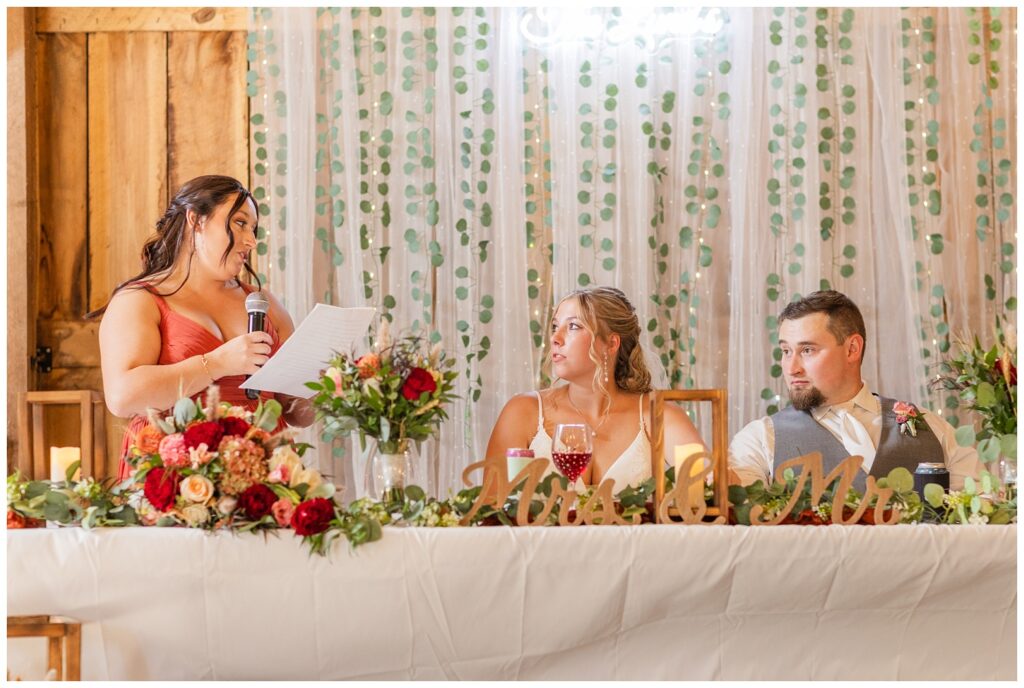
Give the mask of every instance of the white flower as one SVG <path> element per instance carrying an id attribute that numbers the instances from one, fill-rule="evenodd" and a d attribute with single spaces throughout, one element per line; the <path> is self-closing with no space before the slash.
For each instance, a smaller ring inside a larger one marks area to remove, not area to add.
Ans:
<path id="1" fill-rule="evenodd" d="M 988 523 L 988 517 L 982 514 L 978 513 L 972 513 L 968 519 L 968 524 L 973 525 L 983 525 Z"/>
<path id="2" fill-rule="evenodd" d="M 180 484 L 180 493 L 187 501 L 198 503 L 205 503 L 213 496 L 214 490 L 214 486 L 212 482 L 204 476 L 197 474 L 192 474 L 183 479 Z"/>
<path id="3" fill-rule="evenodd" d="M 206 506 L 199 504 L 191 504 L 181 509 L 181 515 L 189 526 L 197 526 L 206 523 L 209 519 L 210 514 Z"/>
<path id="4" fill-rule="evenodd" d="M 294 472 L 289 483 L 290 488 L 306 482 L 310 490 L 314 489 L 322 483 L 322 478 L 317 470 L 310 468 L 302 468 L 300 463 L 300 469 Z"/>
<path id="5" fill-rule="evenodd" d="M 238 501 L 236 497 L 230 496 L 222 496 L 217 503 L 217 508 L 218 512 L 224 515 L 230 515 L 236 509 Z"/>
<path id="6" fill-rule="evenodd" d="M 379 394 L 383 394 L 382 393 L 379 381 L 377 378 L 369 378 L 364 380 L 362 384 L 364 392 L 366 394 L 371 388 Z"/>
<path id="7" fill-rule="evenodd" d="M 460 524 L 460 518 L 455 511 L 449 511 L 440 517 L 439 527 L 458 527 Z"/>
<path id="8" fill-rule="evenodd" d="M 281 471 L 281 474 L 286 475 L 289 482 L 294 485 L 291 479 L 295 474 L 303 469 L 303 465 L 300 457 L 294 450 L 291 445 L 283 445 L 276 448 L 271 457 L 269 464 L 270 471 L 273 472 L 283 466 L 285 470 Z"/>

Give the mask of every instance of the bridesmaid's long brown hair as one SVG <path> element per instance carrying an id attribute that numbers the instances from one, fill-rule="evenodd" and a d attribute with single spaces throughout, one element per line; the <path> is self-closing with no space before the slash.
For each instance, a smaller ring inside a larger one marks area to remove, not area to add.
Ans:
<path id="1" fill-rule="evenodd" d="M 230 219 L 247 200 L 252 200 L 258 216 L 258 205 L 249 190 L 234 178 L 220 175 L 207 175 L 194 178 L 183 184 L 160 219 L 156 223 L 156 234 L 147 240 L 142 249 L 143 270 L 114 288 L 111 298 L 123 289 L 135 289 L 159 285 L 169 277 L 172 268 L 187 244 L 191 246 L 185 279 L 175 290 L 161 296 L 170 296 L 181 289 L 190 274 L 192 259 L 195 249 L 193 242 L 186 242 L 187 218 L 188 211 L 193 211 L 197 217 L 209 216 L 217 207 L 232 195 L 237 195 L 227 217 L 225 228 L 228 238 L 228 245 L 221 259 L 224 263 L 233 250 L 234 237 L 230 227 Z M 96 318 L 104 313 L 109 303 L 110 298 L 102 307 L 86 314 L 85 319 Z M 260 281 L 246 259 L 243 267 L 259 288 Z M 148 279 L 161 273 L 167 273 L 151 284 Z"/>

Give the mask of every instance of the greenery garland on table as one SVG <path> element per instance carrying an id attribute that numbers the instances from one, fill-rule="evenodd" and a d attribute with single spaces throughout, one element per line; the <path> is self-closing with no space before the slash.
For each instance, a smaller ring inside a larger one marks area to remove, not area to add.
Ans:
<path id="1" fill-rule="evenodd" d="M 906 468 L 898 467 L 877 481 L 878 488 L 891 488 L 894 492 L 888 503 L 900 509 L 900 523 L 927 522 L 957 524 L 1007 524 L 1016 521 L 1016 494 L 1001 492 L 999 481 L 991 474 L 984 470 L 979 482 L 967 476 L 963 490 L 944 491 L 938 484 L 927 484 L 924 489 L 924 501 L 914 489 L 914 478 Z M 782 511 L 789 501 L 796 500 L 784 523 L 808 525 L 826 525 L 831 523 L 835 483 L 830 484 L 815 505 L 812 501 L 812 481 L 800 482 L 792 469 L 787 468 L 777 480 L 766 486 L 759 480 L 748 486 L 730 485 L 729 492 L 731 522 L 746 525 L 751 524 L 750 511 L 757 504 L 764 509 L 760 521 L 769 520 Z M 844 517 L 851 515 L 860 507 L 863 496 L 851 487 L 843 500 Z M 866 524 L 874 524 L 874 507 L 879 497 L 873 494 L 860 522 Z"/>
<path id="2" fill-rule="evenodd" d="M 405 525 L 429 527 L 456 527 L 471 513 L 482 488 L 475 485 L 443 501 L 427 496 L 419 486 L 407 486 L 401 499 L 392 501 L 356 500 L 346 506 L 335 501 L 335 488 L 314 469 L 303 465 L 301 457 L 308 445 L 293 442 L 290 429 L 275 432 L 282 407 L 275 400 L 266 401 L 252 411 L 220 401 L 217 387 L 210 387 L 204 404 L 181 398 L 167 417 L 151 411 L 148 423 L 136 434 L 128 458 L 134 473 L 122 482 L 73 479 L 79 463 L 69 466 L 64 481 L 24 480 L 17 471 L 7 480 L 8 528 L 30 527 L 46 521 L 83 527 L 154 526 L 269 533 L 289 529 L 301 536 L 311 552 L 326 554 L 334 540 L 344 537 L 352 547 L 381 539 L 383 525 Z M 923 502 L 913 488 L 913 478 L 906 469 L 896 468 L 878 483 L 895 491 L 890 501 L 901 510 L 901 522 L 931 521 L 948 523 L 1001 524 L 1016 522 L 1016 496 L 1002 494 L 997 479 L 985 472 L 979 482 L 967 477 L 964 490 L 946 492 L 934 485 L 926 486 Z M 729 486 L 732 523 L 749 524 L 751 507 L 762 506 L 761 521 L 769 519 L 793 499 L 794 507 L 785 523 L 822 524 L 830 522 L 833 483 L 813 506 L 810 481 L 798 481 L 789 468 L 772 485 Z M 653 477 L 637 487 L 627 487 L 615 494 L 616 511 L 626 518 L 639 514 L 641 522 L 653 522 Z M 500 509 L 488 505 L 474 513 L 468 525 L 514 525 L 525 481 L 520 481 Z M 534 517 L 543 512 L 556 480 L 567 490 L 567 478 L 553 473 L 543 478 L 531 500 L 529 513 Z M 856 511 L 863 497 L 852 488 L 845 497 L 844 508 Z M 564 504 L 555 504 L 546 517 L 545 525 L 558 525 Z M 576 496 L 576 506 L 583 506 L 596 494 L 593 487 Z M 665 472 L 669 491 L 674 487 L 674 467 Z M 705 502 L 712 502 L 713 485 L 705 485 Z M 873 522 L 868 509 L 862 522 Z"/>
<path id="3" fill-rule="evenodd" d="M 151 508 L 136 480 L 114 485 L 89 478 L 76 482 L 70 479 L 78 466 L 70 466 L 66 481 L 23 481 L 17 473 L 8 477 L 8 528 L 22 528 L 47 520 L 86 528 L 142 525 L 203 527 L 209 530 L 260 531 L 267 533 L 290 528 L 302 532 L 267 515 L 256 521 L 239 514 L 208 523 L 192 523 L 173 517 L 141 519 L 138 512 Z M 312 552 L 326 554 L 334 540 L 343 537 L 354 547 L 382 538 L 384 526 L 455 527 L 470 510 L 480 491 L 480 486 L 465 489 L 449 499 L 439 500 L 427 496 L 419 486 L 409 486 L 402 502 L 382 502 L 361 498 L 344 507 L 331 500 L 330 516 L 322 521 L 320 532 L 302 536 Z M 878 482 L 895 490 L 891 502 L 901 507 L 901 523 L 915 523 L 923 520 L 954 524 L 1003 524 L 1016 522 L 1016 497 L 1006 498 L 999 496 L 998 482 L 986 472 L 978 482 L 968 478 L 963 491 L 926 490 L 924 503 L 913 489 L 913 479 L 906 469 L 898 468 Z M 797 481 L 790 470 L 781 479 L 766 488 L 760 481 L 746 487 L 730 486 L 731 523 L 750 525 L 749 510 L 756 504 L 766 509 L 764 519 L 779 511 L 795 494 Z M 785 524 L 820 525 L 829 524 L 832 493 L 828 490 L 817 506 L 811 507 L 809 489 L 806 484 Z M 653 522 L 650 500 L 655 484 L 652 478 L 637 488 L 627 487 L 615 496 L 625 516 L 640 513 L 644 522 Z M 501 510 L 490 508 L 479 511 L 470 525 L 514 525 L 521 491 L 517 488 Z M 568 481 L 553 473 L 543 480 L 531 505 L 531 515 L 539 513 L 545 501 L 540 497 L 550 495 L 553 480 Z M 862 497 L 851 488 L 844 503 L 844 509 L 856 510 Z M 547 525 L 558 524 L 558 506 L 548 516 Z M 578 497 L 583 504 L 594 493 L 589 489 Z M 870 508 L 861 522 L 872 523 Z M 666 472 L 671 486 L 674 468 Z M 711 485 L 705 495 L 710 503 Z"/>

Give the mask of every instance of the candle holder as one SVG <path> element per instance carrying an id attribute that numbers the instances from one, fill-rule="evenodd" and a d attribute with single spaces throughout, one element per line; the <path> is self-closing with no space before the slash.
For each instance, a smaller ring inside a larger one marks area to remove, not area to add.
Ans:
<path id="1" fill-rule="evenodd" d="M 46 452 L 44 410 L 46 405 L 78 405 L 80 418 L 81 477 L 96 477 L 96 457 L 100 459 L 102 468 L 106 451 L 106 432 L 102 406 L 98 414 L 95 407 L 103 402 L 102 393 L 92 390 L 70 391 L 34 391 L 19 393 L 17 467 L 22 476 L 30 479 L 43 480 L 51 478 L 49 457 Z"/>
<path id="2" fill-rule="evenodd" d="M 705 516 L 711 518 L 723 517 L 727 519 L 729 506 L 728 493 L 728 458 L 727 391 L 723 389 L 700 389 L 696 390 L 655 390 L 651 396 L 651 412 L 652 474 L 655 480 L 654 513 L 660 515 L 660 506 L 665 497 L 664 441 L 664 401 L 711 402 L 712 418 L 711 456 L 714 479 L 714 493 L 712 505 L 707 507 Z M 669 515 L 678 515 L 678 509 L 670 508 Z M 682 478 L 676 475 L 677 482 Z"/>

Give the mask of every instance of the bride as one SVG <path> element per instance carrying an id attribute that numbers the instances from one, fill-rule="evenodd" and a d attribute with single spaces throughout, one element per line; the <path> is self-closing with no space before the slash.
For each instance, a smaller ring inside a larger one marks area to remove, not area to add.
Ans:
<path id="1" fill-rule="evenodd" d="M 571 292 L 559 302 L 550 325 L 552 374 L 568 383 L 536 392 L 518 394 L 508 401 L 499 416 L 488 443 L 487 458 L 503 458 L 507 448 L 530 447 L 536 457 L 551 460 L 552 442 L 555 426 L 564 423 L 586 423 L 593 431 L 593 458 L 581 478 L 584 484 L 595 485 L 609 478 L 615 479 L 615 493 L 629 485 L 637 486 L 651 476 L 650 405 L 651 378 L 639 340 L 641 330 L 634 308 L 622 291 L 609 287 L 592 287 Z M 682 409 L 672 404 L 666 404 L 664 414 L 664 442 L 666 462 L 670 461 L 672 448 L 677 445 L 702 442 L 696 429 Z"/>

